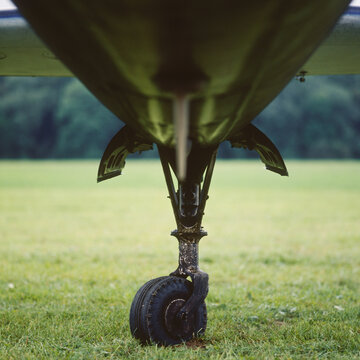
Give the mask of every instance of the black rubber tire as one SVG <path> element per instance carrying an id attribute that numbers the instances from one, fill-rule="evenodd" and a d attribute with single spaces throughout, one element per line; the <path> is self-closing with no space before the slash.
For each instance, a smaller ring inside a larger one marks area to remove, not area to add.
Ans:
<path id="1" fill-rule="evenodd" d="M 184 322 L 174 319 L 174 329 L 169 324 L 171 306 L 179 306 L 184 303 L 192 294 L 192 283 L 185 279 L 173 276 L 169 276 L 151 280 L 141 287 L 134 298 L 130 312 L 130 324 L 131 332 L 135 338 L 139 339 L 143 343 L 153 343 L 166 346 L 178 344 L 189 340 L 195 336 L 199 336 L 205 332 L 207 321 L 207 315 L 205 302 L 201 303 L 194 315 L 183 327 Z"/>
<path id="2" fill-rule="evenodd" d="M 142 327 L 140 321 L 140 314 L 143 301 L 144 297 L 151 286 L 160 281 L 168 277 L 166 276 L 153 279 L 145 283 L 137 292 L 132 302 L 129 319 L 130 327 L 131 332 L 134 337 L 142 341 L 145 335 Z"/>

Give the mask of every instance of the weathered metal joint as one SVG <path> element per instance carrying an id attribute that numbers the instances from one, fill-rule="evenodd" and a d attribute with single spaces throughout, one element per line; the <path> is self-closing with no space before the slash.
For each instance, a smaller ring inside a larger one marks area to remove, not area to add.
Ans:
<path id="1" fill-rule="evenodd" d="M 172 235 L 178 238 L 179 244 L 179 264 L 177 269 L 169 275 L 184 277 L 190 277 L 193 285 L 193 291 L 190 297 L 178 313 L 177 317 L 181 319 L 185 319 L 192 314 L 205 299 L 208 293 L 208 274 L 200 270 L 199 265 L 199 240 L 208 233 L 201 229 L 197 231 L 194 229 L 188 229 L 188 232 L 181 232 L 177 230 L 173 231 Z"/>
<path id="2" fill-rule="evenodd" d="M 179 184 L 179 189 L 178 193 L 179 201 L 179 208 L 180 222 L 187 227 L 192 227 L 197 221 L 198 217 L 198 213 L 200 202 L 200 184 L 196 183 L 186 183 Z"/>
<path id="3" fill-rule="evenodd" d="M 194 243 L 194 242 L 198 243 L 202 237 L 209 235 L 206 231 L 205 232 L 201 226 L 199 230 L 198 231 L 198 227 L 196 223 L 193 227 L 189 228 L 181 226 L 179 226 L 179 229 L 176 229 L 171 232 L 171 235 L 177 238 L 180 243 L 180 241 L 185 242 Z"/>
<path id="4" fill-rule="evenodd" d="M 174 275 L 187 277 L 198 271 L 199 271 L 199 242 L 202 237 L 208 235 L 205 231 L 201 229 L 200 230 L 192 228 L 194 229 L 184 229 L 188 232 L 183 232 L 178 230 L 174 230 L 171 235 L 175 236 L 178 240 L 179 244 L 179 264 L 177 270 L 172 274 Z"/>
<path id="5" fill-rule="evenodd" d="M 189 276 L 191 277 L 193 285 L 193 290 L 192 294 L 178 313 L 177 317 L 181 319 L 185 319 L 198 309 L 199 305 L 204 301 L 208 293 L 208 284 L 209 278 L 208 274 L 198 269 L 197 271 L 190 274 Z"/>

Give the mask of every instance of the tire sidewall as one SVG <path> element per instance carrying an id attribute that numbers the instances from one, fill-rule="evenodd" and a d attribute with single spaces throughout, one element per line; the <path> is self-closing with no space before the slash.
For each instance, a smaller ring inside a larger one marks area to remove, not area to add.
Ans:
<path id="1" fill-rule="evenodd" d="M 152 342 L 163 345 L 171 345 L 178 344 L 182 342 L 190 340 L 194 335 L 198 335 L 204 332 L 206 327 L 206 308 L 205 303 L 200 304 L 195 314 L 194 328 L 194 332 L 184 338 L 175 337 L 168 332 L 165 323 L 165 312 L 167 307 L 173 300 L 180 299 L 186 300 L 191 296 L 192 290 L 192 283 L 186 279 L 174 277 L 169 277 L 169 278 L 155 284 L 144 298 L 141 319 L 142 323 L 146 322 L 146 326 L 148 334 L 148 339 Z"/>

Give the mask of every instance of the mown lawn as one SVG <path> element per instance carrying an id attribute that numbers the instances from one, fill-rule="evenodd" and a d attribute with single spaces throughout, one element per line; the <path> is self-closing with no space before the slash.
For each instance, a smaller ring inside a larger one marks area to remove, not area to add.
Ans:
<path id="1" fill-rule="evenodd" d="M 132 299 L 138 288 L 149 279 L 167 274 L 177 267 L 177 242 L 169 234 L 175 226 L 159 162 L 130 161 L 121 177 L 96 185 L 97 162 L 67 162 L 0 162 L 0 359 L 42 359 L 57 358 L 80 359 L 221 359 L 230 358 L 275 359 L 350 359 L 360 358 L 360 162 L 288 162 L 290 177 L 286 178 L 264 171 L 260 162 L 217 162 L 203 225 L 210 234 L 201 241 L 201 268 L 210 274 L 210 292 L 207 299 L 208 313 L 208 329 L 201 342 L 170 348 L 140 345 L 129 335 L 128 314 Z"/>

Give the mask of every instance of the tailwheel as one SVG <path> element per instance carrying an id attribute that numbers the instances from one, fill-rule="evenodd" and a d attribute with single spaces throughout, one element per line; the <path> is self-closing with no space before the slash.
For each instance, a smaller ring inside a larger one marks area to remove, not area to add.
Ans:
<path id="1" fill-rule="evenodd" d="M 180 316 L 179 312 L 193 293 L 193 283 L 185 279 L 174 276 L 167 276 L 151 280 L 142 286 L 134 297 L 130 312 L 130 327 L 132 335 L 144 343 L 154 343 L 165 346 L 178 344 L 191 339 L 204 333 L 206 328 L 207 318 L 206 306 L 204 301 L 199 304 L 193 311 L 185 316 Z"/>

